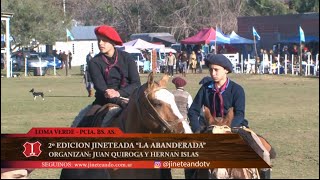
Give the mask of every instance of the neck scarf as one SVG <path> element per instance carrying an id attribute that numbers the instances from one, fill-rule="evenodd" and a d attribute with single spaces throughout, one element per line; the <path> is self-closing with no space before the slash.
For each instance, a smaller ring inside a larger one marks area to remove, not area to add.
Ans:
<path id="1" fill-rule="evenodd" d="M 115 68 L 120 72 L 121 78 L 121 87 L 124 87 L 126 83 L 125 81 L 124 74 L 122 70 L 117 63 L 118 61 L 118 53 L 116 49 L 115 52 L 116 53 L 114 63 L 111 63 L 104 54 L 102 54 L 102 58 L 107 65 L 105 71 L 105 78 L 108 79 L 109 77 L 110 70 L 113 68 Z"/>
<path id="2" fill-rule="evenodd" d="M 227 78 L 226 82 L 220 87 L 222 88 L 218 88 L 216 83 L 215 85 L 214 83 L 214 87 L 213 85 L 212 89 L 214 93 L 213 98 L 213 112 L 212 116 L 215 117 L 216 117 L 216 96 L 218 96 L 220 103 L 220 112 L 222 119 L 224 116 L 224 103 L 223 99 L 222 94 L 225 90 L 229 82 L 229 78 Z"/>

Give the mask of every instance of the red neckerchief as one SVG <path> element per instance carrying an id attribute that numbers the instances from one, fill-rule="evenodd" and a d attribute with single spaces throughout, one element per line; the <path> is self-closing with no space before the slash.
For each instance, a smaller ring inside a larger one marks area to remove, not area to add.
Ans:
<path id="1" fill-rule="evenodd" d="M 215 117 L 216 117 L 216 108 L 215 104 L 216 100 L 215 98 L 217 94 L 218 95 L 220 102 L 220 111 L 222 119 L 224 116 L 224 103 L 223 99 L 222 94 L 225 90 L 228 84 L 229 80 L 229 78 L 227 78 L 226 82 L 220 87 L 222 88 L 218 88 L 216 82 L 212 88 L 213 92 L 214 92 L 213 99 L 213 112 L 212 116 Z"/>
<path id="2" fill-rule="evenodd" d="M 121 77 L 121 86 L 124 87 L 126 83 L 125 81 L 124 74 L 122 70 L 118 65 L 117 63 L 118 61 L 118 54 L 117 50 L 115 50 L 116 56 L 115 55 L 115 60 L 113 64 L 111 64 L 104 54 L 102 54 L 102 58 L 107 65 L 105 71 L 105 78 L 108 79 L 111 68 L 115 67 L 116 68 L 117 68 L 120 73 Z"/>

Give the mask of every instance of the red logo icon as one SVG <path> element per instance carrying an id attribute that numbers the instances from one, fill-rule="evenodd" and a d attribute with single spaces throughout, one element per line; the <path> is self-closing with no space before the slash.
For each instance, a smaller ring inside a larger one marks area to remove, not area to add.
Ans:
<path id="1" fill-rule="evenodd" d="M 24 149 L 23 154 L 26 156 L 24 157 L 29 157 L 33 156 L 38 157 L 41 153 L 42 152 L 40 148 L 42 144 L 38 141 L 37 141 L 33 143 L 27 142 L 23 145 Z"/>

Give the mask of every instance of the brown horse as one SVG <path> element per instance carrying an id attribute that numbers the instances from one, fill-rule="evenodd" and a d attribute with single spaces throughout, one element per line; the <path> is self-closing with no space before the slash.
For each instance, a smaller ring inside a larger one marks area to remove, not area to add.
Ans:
<path id="1" fill-rule="evenodd" d="M 210 126 L 206 128 L 207 132 L 214 133 L 237 133 L 256 151 L 258 155 L 262 158 L 271 166 L 271 159 L 274 159 L 276 156 L 276 154 L 270 143 L 267 142 L 266 139 L 259 135 L 257 135 L 251 130 L 245 127 L 241 128 L 231 128 L 231 123 L 234 117 L 234 110 L 232 106 L 229 110 L 227 114 L 224 118 L 218 117 L 213 117 L 210 112 L 210 110 L 206 107 L 204 107 L 204 117 L 207 122 L 206 123 Z M 215 168 L 217 169 L 212 169 L 208 171 L 204 170 L 196 170 L 199 172 L 195 172 L 197 177 L 206 178 L 229 179 L 270 179 L 270 169 L 244 168 Z"/>
<path id="2" fill-rule="evenodd" d="M 92 126 L 97 127 L 103 124 L 108 127 L 119 127 L 124 133 L 192 133 L 192 132 L 188 124 L 183 118 L 174 100 L 174 97 L 172 93 L 166 89 L 166 86 L 169 78 L 166 74 L 159 82 L 155 82 L 154 79 L 153 73 L 150 72 L 147 83 L 136 89 L 134 93 L 130 97 L 127 107 L 121 112 L 115 115 L 116 116 L 107 122 L 95 117 Z M 144 179 L 148 178 L 151 179 L 156 178 L 154 179 L 164 178 L 164 172 L 160 169 L 63 169 L 60 178 L 63 179 L 72 179 L 84 178 L 109 179 L 107 178 L 116 179 L 120 178 L 123 179 L 131 178 L 140 179 Z M 102 109 L 115 106 L 117 105 L 107 105 L 102 107 Z M 99 110 L 102 118 L 101 112 L 105 110 Z"/>

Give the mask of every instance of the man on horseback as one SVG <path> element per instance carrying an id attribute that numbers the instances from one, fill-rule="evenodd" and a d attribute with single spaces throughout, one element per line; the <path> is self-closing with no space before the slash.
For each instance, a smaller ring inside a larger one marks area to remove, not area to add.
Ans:
<path id="1" fill-rule="evenodd" d="M 205 60 L 210 72 L 211 80 L 207 80 L 203 84 L 195 97 L 191 106 L 189 110 L 188 115 L 190 122 L 191 128 L 193 132 L 198 133 L 206 131 L 206 124 L 212 125 L 219 125 L 220 123 L 229 127 L 241 130 L 246 130 L 248 127 L 248 121 L 244 118 L 245 112 L 245 93 L 243 88 L 238 84 L 228 78 L 227 74 L 232 72 L 233 67 L 231 63 L 228 58 L 221 54 L 209 54 Z M 197 171 L 192 169 L 185 171 L 186 178 L 194 178 L 199 175 L 197 175 Z M 270 178 L 270 170 L 264 170 L 260 172 L 261 178 Z M 205 110 L 205 116 L 210 115 L 211 119 L 205 119 L 210 122 L 200 122 L 204 118 L 201 118 L 201 114 L 203 109 Z M 241 132 L 245 133 L 241 131 L 237 133 L 241 136 Z M 264 155 L 269 154 L 267 151 Z M 268 150 L 264 148 L 263 150 Z M 263 157 L 269 158 L 265 156 Z"/>
<path id="2" fill-rule="evenodd" d="M 220 54 L 209 54 L 205 60 L 207 65 L 209 69 L 212 80 L 206 80 L 201 87 L 198 92 L 194 99 L 192 104 L 188 112 L 188 117 L 190 121 L 190 125 L 193 132 L 196 133 L 204 132 L 206 129 L 206 127 L 202 125 L 207 123 L 198 121 L 200 120 L 204 120 L 202 117 L 202 112 L 204 108 L 208 108 L 213 117 L 222 117 L 226 116 L 229 108 L 234 107 L 234 117 L 231 123 L 231 127 L 248 126 L 248 122 L 244 119 L 245 109 L 245 94 L 243 88 L 235 82 L 230 80 L 227 76 L 227 74 L 232 72 L 233 67 L 229 59 L 227 59 L 224 55 Z M 191 179 L 195 178 L 196 174 L 196 170 L 190 169 L 185 171 L 186 179 Z"/>
<path id="3" fill-rule="evenodd" d="M 227 113 L 229 108 L 234 107 L 234 117 L 231 123 L 231 127 L 248 126 L 248 121 L 244 119 L 245 109 L 245 94 L 243 88 L 239 85 L 227 77 L 227 74 L 232 72 L 233 67 L 231 63 L 228 58 L 223 55 L 219 54 L 209 54 L 205 60 L 208 67 L 209 67 L 210 75 L 213 81 L 209 81 L 203 84 L 195 97 L 193 102 L 189 110 L 188 115 L 193 132 L 198 133 L 202 130 L 198 119 L 200 115 L 200 111 L 204 105 L 206 107 L 211 110 L 210 111 L 213 117 L 224 117 Z"/>
<path id="4" fill-rule="evenodd" d="M 89 121 L 98 109 L 102 106 L 108 103 L 116 104 L 123 108 L 126 106 L 126 102 L 123 101 L 124 98 L 128 98 L 133 92 L 135 89 L 141 85 L 140 80 L 135 61 L 131 59 L 130 55 L 126 52 L 117 50 L 114 46 L 117 45 L 122 45 L 122 41 L 120 37 L 114 28 L 106 25 L 96 27 L 94 31 L 97 37 L 100 53 L 93 58 L 93 59 L 89 61 L 88 68 L 95 90 L 95 100 L 92 104 L 92 106 L 87 112 L 82 122 Z"/>

